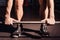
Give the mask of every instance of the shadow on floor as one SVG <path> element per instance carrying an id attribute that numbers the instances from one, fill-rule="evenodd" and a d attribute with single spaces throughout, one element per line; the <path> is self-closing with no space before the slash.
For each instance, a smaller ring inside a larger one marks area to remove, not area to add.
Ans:
<path id="1" fill-rule="evenodd" d="M 27 28 L 23 28 L 22 36 L 23 34 L 24 36 L 19 37 L 19 38 L 23 37 L 21 38 L 26 38 L 24 37 L 29 38 L 37 39 L 46 38 L 60 38 L 60 36 L 52 36 L 54 35 L 50 36 L 42 36 L 42 32 L 41 34 L 40 30 L 35 30 Z M 15 31 L 16 30 L 12 25 L 8 25 L 0 24 L 0 32 L 4 32 L 11 33 Z M 0 38 L 11 38 L 8 36 L 0 36 Z M 36 34 L 29 34 L 31 33 L 34 32 Z M 29 33 L 27 32 L 31 32 Z M 36 35 L 37 34 L 39 35 Z"/>
<path id="2" fill-rule="evenodd" d="M 4 32 L 11 33 L 15 31 L 16 29 L 11 25 L 0 24 L 0 32 Z"/>

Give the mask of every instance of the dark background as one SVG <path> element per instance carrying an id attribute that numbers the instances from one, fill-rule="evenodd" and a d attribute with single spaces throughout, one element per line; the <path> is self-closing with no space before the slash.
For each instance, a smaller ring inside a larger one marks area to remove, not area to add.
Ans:
<path id="1" fill-rule="evenodd" d="M 40 19 L 39 13 L 38 12 L 39 6 L 37 0 L 25 0 L 24 3 L 23 7 L 24 9 L 24 15 L 22 19 L 24 21 L 39 21 Z M 4 20 L 5 11 L 6 11 L 7 0 L 0 0 L 0 20 Z M 54 0 L 55 6 L 55 18 L 56 20 L 60 20 L 60 0 Z M 14 6 L 13 6 L 11 14 L 16 14 L 14 12 Z M 16 15 L 13 16 L 11 15 L 12 17 L 16 18 Z"/>

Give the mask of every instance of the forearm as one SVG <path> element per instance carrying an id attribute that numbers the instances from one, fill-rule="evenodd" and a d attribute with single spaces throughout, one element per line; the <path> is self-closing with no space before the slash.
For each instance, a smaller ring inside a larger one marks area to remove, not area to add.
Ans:
<path id="1" fill-rule="evenodd" d="M 48 17 L 49 11 L 48 0 L 46 0 L 46 4 L 45 15 L 45 19 L 49 18 Z"/>
<path id="2" fill-rule="evenodd" d="M 48 6 L 46 6 L 45 13 L 45 19 L 49 18 L 48 17 Z"/>
<path id="3" fill-rule="evenodd" d="M 54 17 L 54 0 L 49 0 L 50 4 L 50 18 Z"/>
<path id="4" fill-rule="evenodd" d="M 12 8 L 13 2 L 13 0 L 8 0 L 7 6 L 6 9 L 6 13 L 5 17 L 10 17 L 10 13 Z"/>

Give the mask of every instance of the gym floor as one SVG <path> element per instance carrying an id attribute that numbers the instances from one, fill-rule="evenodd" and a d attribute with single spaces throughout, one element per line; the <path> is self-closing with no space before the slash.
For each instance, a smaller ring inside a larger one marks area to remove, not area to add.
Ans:
<path id="1" fill-rule="evenodd" d="M 49 34 L 49 37 L 44 37 L 46 36 L 42 37 L 40 33 L 39 35 L 40 28 L 40 24 L 23 24 L 24 33 L 22 33 L 26 36 L 22 36 L 18 38 L 11 38 L 10 35 L 11 35 L 10 32 L 14 30 L 13 27 L 9 27 L 5 25 L 1 26 L 3 25 L 0 25 L 0 40 L 60 40 L 60 24 L 51 25 L 47 26 Z"/>

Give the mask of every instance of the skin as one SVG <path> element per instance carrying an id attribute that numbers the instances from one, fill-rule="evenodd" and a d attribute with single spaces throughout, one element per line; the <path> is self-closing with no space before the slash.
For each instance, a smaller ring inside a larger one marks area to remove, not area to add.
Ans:
<path id="1" fill-rule="evenodd" d="M 54 11 L 54 0 L 49 0 L 49 3 L 50 7 L 49 8 L 50 12 L 49 16 L 50 15 L 49 19 L 47 19 L 47 22 L 50 24 L 55 24 L 55 20 Z"/>
<path id="2" fill-rule="evenodd" d="M 45 22 L 46 20 L 48 24 L 55 24 L 55 20 L 54 11 L 54 0 L 46 0 L 46 6 L 43 5 L 43 0 L 39 0 L 40 8 L 40 12 L 44 14 L 44 19 L 40 21 Z M 49 14 L 49 19 L 48 17 Z"/>
<path id="3" fill-rule="evenodd" d="M 23 14 L 23 1 L 25 0 L 15 0 L 15 6 L 17 17 L 18 20 L 14 19 L 10 17 L 11 11 L 13 4 L 13 0 L 8 0 L 6 11 L 5 18 L 5 24 L 8 25 L 13 24 L 13 21 L 20 22 L 22 18 Z"/>
<path id="4" fill-rule="evenodd" d="M 20 22 L 23 15 L 23 6 L 22 8 L 23 5 L 23 1 L 25 0 L 15 0 L 15 7 L 18 20 L 14 19 L 10 17 L 10 13 L 12 8 L 13 2 L 13 0 L 8 0 L 6 11 L 5 20 L 5 24 L 9 25 L 14 23 L 13 22 L 13 21 L 17 21 Z M 54 10 L 54 0 L 46 0 L 46 7 L 42 4 L 44 4 L 43 0 L 39 0 L 40 8 L 40 13 L 43 13 L 44 15 L 44 19 L 40 21 L 45 22 L 46 20 L 48 24 L 55 24 L 55 23 Z M 49 14 L 49 19 L 48 17 Z"/>

